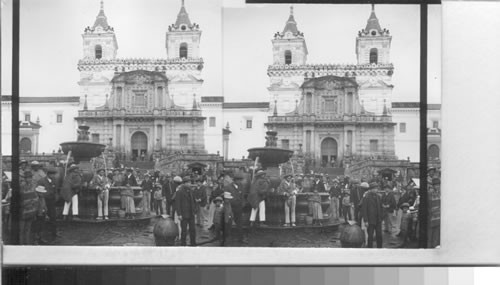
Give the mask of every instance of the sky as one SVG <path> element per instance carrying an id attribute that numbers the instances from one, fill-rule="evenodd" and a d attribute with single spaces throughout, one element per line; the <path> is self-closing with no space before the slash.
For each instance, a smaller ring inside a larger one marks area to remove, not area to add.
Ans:
<path id="1" fill-rule="evenodd" d="M 200 52 L 205 62 L 203 73 L 203 96 L 225 96 L 225 101 L 263 101 L 268 99 L 268 88 L 267 66 L 272 63 L 272 50 L 271 39 L 275 32 L 282 30 L 289 15 L 289 5 L 248 5 L 241 9 L 241 0 L 184 0 L 191 20 L 199 24 L 202 31 Z M 85 27 L 93 24 L 99 10 L 100 0 L 21 0 L 20 96 L 79 96 L 77 61 L 83 56 L 81 35 Z M 165 34 L 169 25 L 175 22 L 182 0 L 104 0 L 104 9 L 109 23 L 115 30 L 119 47 L 118 58 L 166 58 Z M 303 5 L 294 5 L 294 14 L 300 31 L 304 33 L 309 52 L 308 63 L 355 63 L 355 39 L 358 31 L 365 27 L 371 9 L 370 5 Z M 391 60 L 395 65 L 393 101 L 419 101 L 419 7 L 415 5 L 376 5 L 376 13 L 382 27 L 389 29 L 392 35 Z M 428 102 L 440 103 L 441 27 L 441 10 L 439 6 L 429 6 L 429 89 Z M 11 94 L 11 27 L 12 0 L 3 0 L 5 4 L 2 10 L 2 94 Z"/>

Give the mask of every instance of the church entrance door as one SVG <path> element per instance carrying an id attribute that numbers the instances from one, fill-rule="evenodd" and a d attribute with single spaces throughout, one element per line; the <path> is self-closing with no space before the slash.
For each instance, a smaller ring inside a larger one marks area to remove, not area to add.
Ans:
<path id="1" fill-rule="evenodd" d="M 325 138 L 321 143 L 321 155 L 322 167 L 335 167 L 337 162 L 338 152 L 338 146 L 336 140 L 332 138 Z"/>
<path id="2" fill-rule="evenodd" d="M 139 131 L 133 134 L 131 140 L 132 156 L 132 160 L 140 160 L 146 157 L 147 151 L 147 137 L 143 132 Z"/>

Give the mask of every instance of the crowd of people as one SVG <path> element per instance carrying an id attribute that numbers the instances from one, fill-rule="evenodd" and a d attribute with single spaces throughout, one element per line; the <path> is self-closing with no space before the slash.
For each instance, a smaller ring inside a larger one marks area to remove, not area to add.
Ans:
<path id="1" fill-rule="evenodd" d="M 366 229 L 368 237 L 366 247 L 373 247 L 374 240 L 378 248 L 382 247 L 382 230 L 399 235 L 405 248 L 409 240 L 417 238 L 418 224 L 419 189 L 415 183 L 405 185 L 380 176 L 360 179 L 354 179 L 347 176 L 330 177 L 326 174 L 288 174 L 282 176 L 279 185 L 275 185 L 263 170 L 240 169 L 236 171 L 225 171 L 217 177 L 211 177 L 189 170 L 178 174 L 155 171 L 141 173 L 131 168 L 123 169 L 97 169 L 89 181 L 85 181 L 84 175 L 77 165 L 54 164 L 46 167 L 37 162 L 20 161 L 20 188 L 21 206 L 19 227 L 21 244 L 45 244 L 53 242 L 57 236 L 56 219 L 79 220 L 79 195 L 84 188 L 96 191 L 97 221 L 110 219 L 109 203 L 110 191 L 114 187 L 120 191 L 120 210 L 128 220 L 138 217 L 137 208 L 144 216 L 168 215 L 178 224 L 180 245 L 186 246 L 188 234 L 191 247 L 196 245 L 196 227 L 208 227 L 222 246 L 233 236 L 243 243 L 247 242 L 248 235 L 243 225 L 249 222 L 251 227 L 266 227 L 266 202 L 270 196 L 282 196 L 282 209 L 285 215 L 283 227 L 297 227 L 297 196 L 307 193 L 308 213 L 315 225 L 331 222 L 355 223 Z M 432 189 L 439 191 L 440 180 L 432 172 L 428 181 Z M 56 202 L 61 199 L 65 202 L 61 213 L 56 212 Z M 246 206 L 251 208 L 250 216 L 245 222 L 243 213 Z M 329 205 L 324 213 L 322 203 L 326 195 Z M 8 203 L 11 193 L 3 193 L 3 201 Z M 139 205 L 135 205 L 137 198 L 141 197 Z M 402 220 L 396 222 L 396 216 Z M 138 196 L 137 191 L 143 192 Z"/>

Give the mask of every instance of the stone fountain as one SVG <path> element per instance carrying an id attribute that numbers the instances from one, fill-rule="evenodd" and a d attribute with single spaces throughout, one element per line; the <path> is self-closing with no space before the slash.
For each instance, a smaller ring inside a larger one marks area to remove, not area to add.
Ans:
<path id="1" fill-rule="evenodd" d="M 277 131 L 268 131 L 266 134 L 266 142 L 265 147 L 260 147 L 248 149 L 249 154 L 249 158 L 261 164 L 269 179 L 272 188 L 276 190 L 281 181 L 279 166 L 281 164 L 289 161 L 293 154 L 292 150 L 277 147 Z M 284 218 L 282 209 L 285 197 L 271 193 L 268 195 L 266 209 L 268 209 L 266 215 L 266 220 L 273 225 L 278 225 L 283 223 Z"/>
<path id="2" fill-rule="evenodd" d="M 266 142 L 265 147 L 260 147 L 248 149 L 249 154 L 249 158 L 260 163 L 262 167 L 266 172 L 269 178 L 271 178 L 272 182 L 276 182 L 276 178 L 280 178 L 279 168 L 279 164 L 285 163 L 289 161 L 293 154 L 292 150 L 277 147 L 277 131 L 267 131 L 266 134 Z"/>
<path id="3" fill-rule="evenodd" d="M 77 132 L 78 134 L 77 141 L 67 142 L 60 143 L 63 153 L 67 155 L 71 151 L 70 155 L 76 163 L 89 162 L 92 158 L 100 156 L 105 149 L 106 146 L 104 144 L 94 143 L 89 141 L 89 126 L 83 125 L 79 125 Z"/>

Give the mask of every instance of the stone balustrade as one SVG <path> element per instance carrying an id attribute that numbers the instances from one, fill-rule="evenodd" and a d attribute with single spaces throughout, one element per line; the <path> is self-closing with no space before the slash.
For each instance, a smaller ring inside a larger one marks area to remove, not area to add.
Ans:
<path id="1" fill-rule="evenodd" d="M 284 116 L 268 116 L 268 123 L 302 123 L 325 122 L 374 122 L 379 123 L 392 122 L 392 118 L 389 116 L 362 115 L 321 114 L 312 114 L 308 115 Z"/>
<path id="2" fill-rule="evenodd" d="M 106 110 L 78 110 L 78 118 L 96 118 L 119 117 L 125 117 L 150 118 L 166 117 L 173 118 L 183 118 L 202 117 L 202 113 L 201 110 L 190 110 L 168 109 L 155 109 L 151 112 L 144 109 L 110 109 Z"/>

